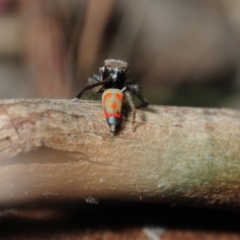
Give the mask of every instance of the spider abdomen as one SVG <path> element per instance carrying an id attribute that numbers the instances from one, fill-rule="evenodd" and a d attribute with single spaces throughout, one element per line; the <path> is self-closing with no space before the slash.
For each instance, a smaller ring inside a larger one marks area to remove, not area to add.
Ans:
<path id="1" fill-rule="evenodd" d="M 117 126 L 120 124 L 122 115 L 123 94 L 122 90 L 111 88 L 106 90 L 105 90 L 102 96 L 102 104 L 105 116 L 111 132 L 115 132 Z"/>

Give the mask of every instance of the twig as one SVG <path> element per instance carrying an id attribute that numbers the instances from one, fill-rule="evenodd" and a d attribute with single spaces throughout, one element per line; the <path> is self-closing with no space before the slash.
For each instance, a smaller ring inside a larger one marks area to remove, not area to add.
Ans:
<path id="1" fill-rule="evenodd" d="M 0 105 L 0 203 L 15 202 L 38 199 L 43 197 L 61 198 L 59 197 L 84 198 L 90 203 L 97 203 L 99 198 L 108 198 L 152 201 L 189 204 L 224 206 L 240 206 L 240 112 L 226 109 L 203 109 L 151 106 L 145 111 L 137 110 L 135 132 L 132 131 L 131 120 L 131 113 L 123 122 L 122 128 L 116 136 L 111 135 L 105 120 L 100 102 L 86 101 L 72 102 L 68 100 L 20 99 L 18 100 L 1 100 Z"/>

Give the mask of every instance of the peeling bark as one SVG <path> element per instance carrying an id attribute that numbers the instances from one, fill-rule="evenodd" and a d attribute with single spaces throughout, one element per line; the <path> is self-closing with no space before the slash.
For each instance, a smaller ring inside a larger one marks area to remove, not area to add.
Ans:
<path id="1" fill-rule="evenodd" d="M 100 103 L 92 101 L 81 101 L 74 103 L 68 100 L 26 99 L 17 100 L 2 100 L 0 106 L 0 203 L 28 201 L 41 198 L 77 198 L 94 199 L 93 203 L 97 203 L 99 198 L 108 198 L 145 201 L 150 201 L 217 206 L 228 207 L 240 207 L 240 112 L 226 109 L 206 109 L 150 106 L 146 111 L 138 110 L 136 116 L 135 132 L 132 132 L 131 113 L 123 120 L 122 128 L 115 136 L 111 135 L 105 120 Z"/>

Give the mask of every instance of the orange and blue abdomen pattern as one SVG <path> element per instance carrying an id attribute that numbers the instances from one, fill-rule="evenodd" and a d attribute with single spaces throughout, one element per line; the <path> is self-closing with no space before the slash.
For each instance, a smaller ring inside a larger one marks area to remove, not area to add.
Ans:
<path id="1" fill-rule="evenodd" d="M 104 111 L 105 116 L 108 124 L 110 127 L 113 126 L 115 131 L 115 126 L 117 126 L 121 121 L 121 117 L 122 115 L 121 110 L 122 112 L 123 95 L 122 91 L 121 91 L 118 89 L 108 89 L 106 90 L 105 90 L 102 96 L 102 103 Z"/>

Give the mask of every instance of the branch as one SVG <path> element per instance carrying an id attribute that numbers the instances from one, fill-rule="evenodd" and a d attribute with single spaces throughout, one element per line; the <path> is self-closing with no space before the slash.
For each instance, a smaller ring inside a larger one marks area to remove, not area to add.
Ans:
<path id="1" fill-rule="evenodd" d="M 58 197 L 86 198 L 86 202 L 97 203 L 97 198 L 109 198 L 139 200 L 189 204 L 224 206 L 240 206 L 240 111 L 211 109 L 167 107 L 152 106 L 146 111 L 137 110 L 135 132 L 132 132 L 131 113 L 124 121 L 121 131 L 116 135 L 112 136 L 106 123 L 100 103 L 92 101 L 80 101 L 74 103 L 68 100 L 20 99 L 18 100 L 2 100 L 0 106 L 0 203 L 25 201 L 45 197 L 60 198 Z"/>

